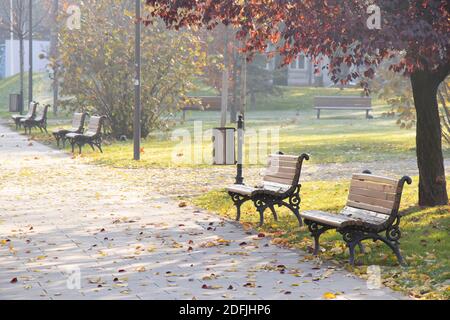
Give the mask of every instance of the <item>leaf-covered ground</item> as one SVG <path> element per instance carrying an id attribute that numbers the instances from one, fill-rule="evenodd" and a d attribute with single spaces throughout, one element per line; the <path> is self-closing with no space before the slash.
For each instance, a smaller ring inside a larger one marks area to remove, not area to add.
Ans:
<path id="1" fill-rule="evenodd" d="M 367 277 L 367 266 L 372 265 L 382 266 L 383 283 L 395 290 L 401 291 L 415 298 L 424 299 L 450 299 L 450 206 L 445 207 L 424 209 L 414 206 L 417 202 L 417 177 L 414 185 L 405 187 L 402 203 L 402 211 L 408 215 L 402 219 L 401 226 L 402 233 L 401 250 L 408 264 L 407 268 L 399 267 L 392 252 L 382 243 L 367 242 L 368 253 L 364 255 L 358 255 L 359 265 L 352 270 L 361 277 Z M 349 186 L 348 181 L 311 181 L 303 183 L 302 192 L 302 210 L 323 210 L 337 213 L 345 204 Z M 268 213 L 266 217 L 266 224 L 260 231 L 272 236 L 272 242 L 292 248 L 299 248 L 311 253 L 313 243 L 306 227 L 299 228 L 295 218 L 285 210 L 281 209 L 281 219 L 276 223 Z M 227 194 L 222 190 L 216 190 L 195 199 L 194 204 L 231 219 L 235 216 L 235 209 Z M 323 249 L 321 256 L 324 261 L 331 261 L 337 264 L 345 265 L 348 258 L 348 252 L 340 235 L 331 230 L 321 238 Z M 259 220 L 259 216 L 251 204 L 246 204 L 243 208 L 243 225 L 255 225 Z"/>

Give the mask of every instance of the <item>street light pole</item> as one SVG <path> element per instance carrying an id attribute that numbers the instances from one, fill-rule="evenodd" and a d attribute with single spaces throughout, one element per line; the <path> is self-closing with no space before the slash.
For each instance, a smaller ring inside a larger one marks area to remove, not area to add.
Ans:
<path id="1" fill-rule="evenodd" d="M 141 126 L 141 4 L 141 0 L 136 0 L 136 14 L 135 41 L 135 78 L 134 82 L 135 88 L 135 98 L 134 121 L 134 160 L 140 160 L 140 156 Z"/>
<path id="2" fill-rule="evenodd" d="M 29 92 L 28 90 L 29 96 L 29 102 L 30 104 L 33 100 L 33 24 L 33 11 L 32 9 L 33 5 L 32 0 L 29 0 Z"/>
<path id="3" fill-rule="evenodd" d="M 13 0 L 10 0 L 10 23 L 11 21 L 10 28 L 10 71 L 9 76 L 10 76 L 14 75 L 14 65 L 15 67 L 14 58 L 14 17 Z"/>

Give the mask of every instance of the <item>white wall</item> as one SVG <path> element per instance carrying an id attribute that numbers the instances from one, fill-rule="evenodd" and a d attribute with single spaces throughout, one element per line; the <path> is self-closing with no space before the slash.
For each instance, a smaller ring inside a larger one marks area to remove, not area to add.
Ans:
<path id="1" fill-rule="evenodd" d="M 12 44 L 10 40 L 5 40 L 5 76 L 8 77 L 20 73 L 20 55 L 19 51 L 20 45 L 18 40 L 14 40 Z M 33 72 L 44 72 L 47 70 L 48 60 L 46 59 L 39 59 L 39 55 L 43 53 L 47 54 L 49 51 L 50 41 L 33 41 Z M 24 71 L 28 73 L 29 65 L 29 44 L 28 40 L 24 40 Z M 11 69 L 11 49 L 13 53 L 13 66 Z"/>

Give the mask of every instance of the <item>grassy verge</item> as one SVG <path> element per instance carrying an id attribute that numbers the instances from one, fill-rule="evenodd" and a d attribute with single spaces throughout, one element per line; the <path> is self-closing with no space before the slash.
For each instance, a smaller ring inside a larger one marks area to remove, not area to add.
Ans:
<path id="1" fill-rule="evenodd" d="M 333 163 L 391 161 L 415 158 L 415 130 L 400 129 L 392 118 L 383 118 L 382 114 L 390 108 L 385 106 L 383 101 L 374 100 L 374 120 L 364 120 L 364 112 L 343 111 L 339 112 L 333 111 L 323 112 L 322 120 L 317 120 L 313 107 L 313 97 L 320 95 L 360 95 L 359 89 L 315 88 L 283 88 L 284 95 L 279 97 L 258 98 L 258 110 L 249 110 L 246 115 L 246 153 L 245 165 L 264 164 L 267 153 L 281 150 L 286 153 L 297 154 L 308 152 L 311 156 L 311 163 Z M 143 153 L 142 160 L 138 163 L 132 160 L 133 150 L 132 142 L 106 142 L 104 155 L 85 148 L 83 157 L 92 163 L 120 167 L 188 167 L 207 166 L 211 161 L 212 146 L 210 129 L 218 126 L 220 116 L 218 112 L 194 112 L 188 112 L 186 122 L 181 122 L 181 114 L 175 115 L 174 120 L 175 125 L 170 132 L 153 134 L 142 142 Z M 70 120 L 59 121 L 51 118 L 49 131 L 68 124 Z M 8 84 L 14 79 L 8 79 L 0 82 L 0 99 L 7 90 Z M 36 132 L 32 138 L 55 144 L 50 137 Z M 187 142 L 180 140 L 179 133 L 189 133 L 190 148 L 185 148 Z M 203 134 L 201 143 L 194 138 L 194 132 L 200 130 Z M 450 148 L 444 147 L 444 156 L 450 156 Z M 10 115 L 0 108 L 0 116 L 5 117 Z M 273 143 L 272 135 L 278 136 L 279 143 Z M 264 142 L 268 142 L 269 150 L 263 150 Z M 202 92 L 208 92 L 209 88 L 203 87 Z M 203 160 L 200 164 L 197 160 L 200 156 Z M 35 82 L 44 83 L 43 79 Z M 257 159 L 253 156 L 257 153 Z"/>
<path id="2" fill-rule="evenodd" d="M 311 156 L 311 163 L 343 163 L 354 162 L 391 161 L 415 158 L 415 132 L 411 130 L 403 130 L 397 127 L 392 119 L 376 119 L 369 121 L 358 119 L 331 119 L 319 121 L 308 118 L 295 122 L 295 114 L 272 111 L 268 112 L 249 113 L 247 123 L 245 165 L 264 165 L 267 153 L 281 150 L 286 153 L 297 154 L 308 152 Z M 196 167 L 203 165 L 194 161 L 194 157 L 202 157 L 204 167 L 209 164 L 212 151 L 211 134 L 208 130 L 218 125 L 215 121 L 205 117 L 210 115 L 198 114 L 199 122 L 190 121 L 176 126 L 170 133 L 157 133 L 142 141 L 143 154 L 142 159 L 139 163 L 132 161 L 133 149 L 132 141 L 124 142 L 105 142 L 104 155 L 85 148 L 84 157 L 93 163 L 121 167 Z M 54 144 L 53 138 L 35 131 L 33 135 L 33 139 Z M 68 121 L 52 121 L 48 131 L 67 125 Z M 190 147 L 186 147 L 186 141 L 180 140 L 179 133 L 188 133 L 189 137 Z M 203 135 L 202 142 L 194 139 L 195 128 L 199 128 Z M 279 135 L 279 143 L 272 144 L 271 134 Z M 286 120 L 271 119 L 270 115 L 284 116 Z M 445 156 L 450 156 L 450 149 L 446 148 L 444 152 Z M 264 142 L 267 142 L 268 149 L 264 150 Z"/>
<path id="3" fill-rule="evenodd" d="M 348 253 L 340 235 L 333 231 L 327 233 L 320 239 L 324 249 L 321 254 L 321 258 L 335 264 L 344 265 L 362 277 L 367 277 L 367 265 L 382 265 L 382 273 L 383 283 L 389 287 L 419 299 L 450 299 L 450 268 L 449 264 L 450 252 L 450 206 L 428 209 L 417 207 L 417 186 L 406 186 L 402 202 L 402 211 L 409 214 L 402 219 L 401 226 L 402 233 L 401 246 L 402 252 L 408 264 L 407 268 L 399 267 L 392 252 L 382 243 L 366 242 L 368 251 L 365 255 L 358 254 L 359 266 L 352 268 L 346 264 Z M 336 212 L 342 209 L 345 203 L 348 192 L 349 182 L 337 182 L 323 181 L 303 183 L 302 191 L 302 210 L 321 210 Z M 280 209 L 280 221 L 276 223 L 270 215 L 266 213 L 266 224 L 259 231 L 271 237 L 274 244 L 311 251 L 313 243 L 309 234 L 305 227 L 300 228 L 294 216 L 284 209 Z M 227 194 L 222 189 L 208 193 L 193 200 L 196 205 L 229 218 L 235 218 L 235 209 Z M 257 224 L 259 218 L 252 205 L 248 203 L 242 209 L 243 227 L 248 228 Z M 314 259 L 311 255 L 306 259 Z"/>

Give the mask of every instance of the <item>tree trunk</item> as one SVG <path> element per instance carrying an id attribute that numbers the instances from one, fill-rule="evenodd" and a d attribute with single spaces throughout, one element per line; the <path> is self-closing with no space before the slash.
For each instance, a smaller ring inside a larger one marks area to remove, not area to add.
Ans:
<path id="1" fill-rule="evenodd" d="M 51 50 L 50 48 L 51 57 L 54 61 L 53 71 L 54 73 L 52 88 L 53 88 L 53 112 L 56 117 L 58 110 L 58 92 L 59 88 L 58 81 L 58 39 L 59 31 L 58 18 L 59 0 L 53 0 L 52 12 L 51 16 L 51 20 L 53 24 L 52 30 L 51 41 Z"/>
<path id="2" fill-rule="evenodd" d="M 419 172 L 419 206 L 431 206 L 448 205 L 448 196 L 446 188 L 446 183 L 445 170 L 442 149 L 442 136 L 437 98 L 437 89 L 442 79 L 438 80 L 435 73 L 424 71 L 417 71 L 411 75 L 411 80 L 417 116 L 417 125 L 416 148 Z"/>
<path id="3" fill-rule="evenodd" d="M 20 86 L 21 104 L 21 113 L 23 113 L 24 109 L 24 40 L 22 36 L 20 36 L 19 39 L 19 45 L 20 65 Z"/>

